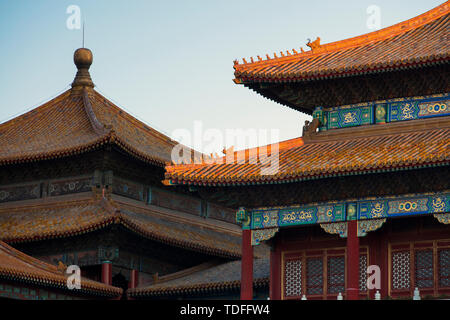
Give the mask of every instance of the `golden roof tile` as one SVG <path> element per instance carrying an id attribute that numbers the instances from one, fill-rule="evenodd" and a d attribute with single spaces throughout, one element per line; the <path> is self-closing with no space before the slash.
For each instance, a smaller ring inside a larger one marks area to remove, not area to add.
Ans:
<path id="1" fill-rule="evenodd" d="M 427 12 L 413 18 L 383 29 L 351 38 L 326 44 L 320 44 L 320 39 L 310 43 L 312 50 L 284 56 L 249 62 L 240 63 L 234 61 L 235 77 L 234 81 L 238 84 L 256 82 L 287 82 L 349 76 L 385 70 L 390 70 L 415 67 L 432 63 L 437 63 L 449 60 L 448 40 L 450 2 L 448 1 Z"/>
<path id="2" fill-rule="evenodd" d="M 172 280 L 162 282 L 158 282 L 149 286 L 144 286 L 128 290 L 127 295 L 134 298 L 150 296 L 167 296 L 185 294 L 193 294 L 201 292 L 205 294 L 216 292 L 221 292 L 238 289 L 240 288 L 241 261 L 234 261 L 212 266 L 206 269 L 200 270 Z M 260 287 L 269 286 L 269 258 L 262 258 L 260 259 L 254 259 L 254 285 L 256 288 Z"/>
<path id="3" fill-rule="evenodd" d="M 441 128 L 432 128 L 406 132 L 392 132 L 395 124 L 384 130 L 378 126 L 380 133 L 367 136 L 354 137 L 350 134 L 343 138 L 337 138 L 326 141 L 310 141 L 303 144 L 300 137 L 294 145 L 291 140 L 280 143 L 277 171 L 270 175 L 263 175 L 262 170 L 264 166 L 261 162 L 251 163 L 246 159 L 245 163 L 232 162 L 228 163 L 224 160 L 213 164 L 202 164 L 170 165 L 166 167 L 166 184 L 186 184 L 216 186 L 227 185 L 277 183 L 348 174 L 362 174 L 374 171 L 384 171 L 442 164 L 450 162 L 450 128 L 448 120 Z M 348 129 L 340 131 L 345 133 Z"/>
<path id="4" fill-rule="evenodd" d="M 24 114 L 4 123 L 0 124 L 0 165 L 22 162 L 56 158 L 82 153 L 105 144 L 115 144 L 136 158 L 162 166 L 171 159 L 171 150 L 177 143 L 168 137 L 146 125 L 112 103 L 93 89 L 93 85 L 88 71 L 92 58 L 92 53 L 83 47 L 75 52 L 75 62 L 79 70 L 71 88 L 48 102 Z"/>
<path id="5" fill-rule="evenodd" d="M 99 201 L 93 200 L 84 200 L 47 204 L 11 208 L 7 207 L 0 208 L 0 239 L 9 243 L 36 241 L 47 239 L 61 238 L 83 234 L 107 227 L 113 224 L 119 224 L 136 233 L 146 238 L 171 245 L 226 258 L 239 258 L 241 254 L 241 236 L 231 232 L 217 231 L 210 227 L 193 223 L 177 222 L 172 219 L 166 219 L 146 208 L 139 208 L 103 199 Z M 260 255 L 257 251 L 256 256 Z"/>

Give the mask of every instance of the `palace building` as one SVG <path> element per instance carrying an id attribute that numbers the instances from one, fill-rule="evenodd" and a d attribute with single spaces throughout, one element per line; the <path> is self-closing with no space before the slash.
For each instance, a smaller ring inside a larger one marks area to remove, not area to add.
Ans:
<path id="1" fill-rule="evenodd" d="M 253 299 L 254 274 L 253 251 L 264 243 L 270 245 L 270 299 L 336 299 L 340 293 L 345 299 L 373 299 L 377 290 L 383 299 L 411 297 L 417 287 L 422 297 L 448 297 L 450 293 L 450 124 L 449 52 L 450 3 L 448 2 L 414 18 L 374 32 L 322 45 L 319 38 L 307 44 L 310 50 L 290 50 L 262 58 L 234 62 L 235 83 L 244 86 L 273 101 L 312 116 L 313 120 L 304 124 L 302 137 L 263 147 L 235 152 L 231 149 L 213 163 L 173 165 L 166 167 L 165 184 L 192 190 L 206 200 L 214 201 L 237 211 L 236 218 L 243 228 L 242 252 L 241 299 Z M 278 167 L 267 173 L 268 163 L 262 155 L 278 155 Z M 380 282 L 372 281 L 378 274 Z"/>
<path id="2" fill-rule="evenodd" d="M 115 299 L 126 298 L 128 289 L 158 285 L 219 267 L 235 270 L 241 256 L 241 229 L 235 222 L 234 211 L 191 194 L 181 188 L 168 188 L 162 184 L 165 165 L 170 164 L 172 148 L 178 143 L 136 119 L 95 91 L 89 72 L 94 57 L 89 49 L 82 48 L 75 51 L 74 58 L 78 71 L 70 89 L 35 109 L 0 125 L 0 241 L 0 297 L 24 299 Z M 75 264 L 81 268 L 81 290 L 68 290 L 66 268 Z M 211 294 L 239 297 L 239 283 L 233 282 L 231 286 L 226 285 L 215 289 Z M 207 288 L 218 282 L 230 282 L 225 273 L 222 281 L 198 278 L 194 285 Z M 261 287 L 267 297 L 268 285 L 268 259 L 265 276 L 262 271 Z M 261 258 L 268 257 L 268 250 L 263 249 L 256 255 Z"/>
<path id="3" fill-rule="evenodd" d="M 450 297 L 450 123 L 449 52 L 448 40 L 450 5 L 448 1 L 426 13 L 389 27 L 353 38 L 325 44 L 318 38 L 303 48 L 234 63 L 234 81 L 277 103 L 312 116 L 312 120 L 305 123 L 301 137 L 266 146 L 238 151 L 229 148 L 223 157 L 190 163 L 173 163 L 171 155 L 177 142 L 139 121 L 96 91 L 89 71 L 94 58 L 87 47 L 76 50 L 73 57 L 78 72 L 70 88 L 45 104 L 0 125 L 0 298 L 44 300 L 49 299 L 268 299 L 335 299 L 341 295 L 348 300 L 373 299 L 378 290 L 382 299 L 411 297 L 417 287 L 422 297 Z M 81 269 L 81 290 L 67 286 L 69 265 Z M 200 152 L 187 148 L 191 160 L 205 158 Z"/>

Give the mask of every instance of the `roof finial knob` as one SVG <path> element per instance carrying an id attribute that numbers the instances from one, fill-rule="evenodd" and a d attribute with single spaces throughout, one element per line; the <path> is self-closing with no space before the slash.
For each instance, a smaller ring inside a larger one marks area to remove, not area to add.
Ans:
<path id="1" fill-rule="evenodd" d="M 78 69 L 85 68 L 89 69 L 89 68 L 93 61 L 93 56 L 92 51 L 86 48 L 78 48 L 74 53 L 74 62 Z"/>
<path id="2" fill-rule="evenodd" d="M 77 67 L 78 71 L 74 80 L 72 84 L 72 88 L 79 87 L 94 87 L 92 80 L 89 73 L 89 69 L 93 61 L 93 55 L 90 49 L 84 48 L 78 48 L 74 53 L 74 62 Z"/>

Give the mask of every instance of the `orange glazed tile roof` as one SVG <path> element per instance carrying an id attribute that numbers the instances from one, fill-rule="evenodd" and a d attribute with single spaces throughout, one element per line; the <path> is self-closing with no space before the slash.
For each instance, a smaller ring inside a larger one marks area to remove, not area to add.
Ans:
<path id="1" fill-rule="evenodd" d="M 68 90 L 45 104 L 33 110 L 0 125 L 0 165 L 5 164 L 61 157 L 84 152 L 98 147 L 104 144 L 115 144 L 139 159 L 159 165 L 171 160 L 171 151 L 176 142 L 144 124 L 116 106 L 94 90 L 86 87 L 83 92 L 79 94 L 72 94 L 72 90 Z"/>
<path id="2" fill-rule="evenodd" d="M 427 65 L 434 63 L 449 62 L 449 51 L 448 40 L 450 3 L 447 1 L 441 5 L 421 15 L 389 27 L 356 37 L 317 46 L 313 46 L 313 50 L 297 53 L 297 50 L 282 52 L 280 57 L 270 58 L 267 54 L 267 61 L 258 56 L 259 61 L 245 62 L 241 64 L 235 61 L 235 83 L 268 82 L 287 82 L 335 78 L 384 71 L 389 71 Z"/>
<path id="3" fill-rule="evenodd" d="M 53 287 L 65 290 L 75 293 L 79 290 L 69 290 L 67 287 L 67 279 L 62 270 L 58 270 L 56 266 L 51 265 L 25 254 L 0 241 L 0 279 L 13 280 L 20 280 L 26 283 L 44 287 Z M 119 297 L 122 293 L 122 289 L 84 278 L 81 278 L 81 293 L 105 296 L 110 297 Z"/>
<path id="4" fill-rule="evenodd" d="M 120 225 L 146 238 L 171 245 L 226 258 L 239 258 L 241 254 L 241 234 L 215 230 L 213 227 L 193 223 L 181 222 L 162 218 L 149 209 L 138 208 L 104 199 L 100 200 L 78 200 L 47 204 L 0 207 L 0 239 L 9 243 L 25 242 L 74 236 L 87 233 L 113 225 Z M 259 255 L 257 250 L 255 256 Z"/>
<path id="5" fill-rule="evenodd" d="M 154 284 L 149 286 L 135 288 L 127 290 L 127 295 L 134 298 L 153 296 L 166 296 L 187 294 L 191 295 L 200 293 L 204 294 L 225 292 L 231 290 L 240 290 L 241 268 L 241 260 L 225 263 L 192 273 L 182 277 L 172 280 Z M 269 274 L 270 266 L 269 258 L 254 259 L 254 268 L 253 275 L 255 288 L 269 286 Z"/>
<path id="6" fill-rule="evenodd" d="M 104 144 L 115 144 L 136 158 L 162 166 L 167 162 L 171 162 L 171 153 L 174 146 L 179 144 L 161 133 L 149 127 L 109 101 L 93 89 L 94 85 L 92 81 L 88 70 L 93 60 L 92 52 L 86 48 L 80 48 L 74 52 L 74 61 L 78 71 L 72 84 L 72 88 L 33 110 L 0 125 L 0 165 L 14 163 L 56 158 L 77 154 L 96 148 Z"/>
<path id="7" fill-rule="evenodd" d="M 278 170 L 270 175 L 262 175 L 260 170 L 268 164 L 249 160 L 247 150 L 241 152 L 246 155 L 246 163 L 239 163 L 237 153 L 234 156 L 234 162 L 227 162 L 223 157 L 221 163 L 203 164 L 172 165 L 166 167 L 165 184 L 190 184 L 204 186 L 216 186 L 277 183 L 290 182 L 335 176 L 387 171 L 444 164 L 450 162 L 450 119 L 439 120 L 441 128 L 434 128 L 431 124 L 430 119 L 427 119 L 428 126 L 424 129 L 419 127 L 418 122 L 407 124 L 411 127 L 407 131 L 404 124 L 387 124 L 379 126 L 374 126 L 375 133 L 369 136 L 364 132 L 367 128 L 348 129 L 337 132 L 340 138 L 331 136 L 336 132 L 318 133 L 317 139 L 304 143 L 302 138 L 295 139 L 280 143 L 278 155 Z M 318 139 L 329 136 L 328 140 Z"/>

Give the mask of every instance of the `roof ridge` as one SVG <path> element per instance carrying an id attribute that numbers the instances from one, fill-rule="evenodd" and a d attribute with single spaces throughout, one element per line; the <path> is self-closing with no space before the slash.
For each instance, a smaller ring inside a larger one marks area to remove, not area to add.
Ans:
<path id="1" fill-rule="evenodd" d="M 107 135 L 109 138 L 109 142 L 114 143 L 121 148 L 139 159 L 143 159 L 157 165 L 161 165 L 163 166 L 168 162 L 155 156 L 149 156 L 145 154 L 145 153 L 138 150 L 130 144 L 128 143 L 118 135 L 116 131 L 112 128 L 108 135 Z"/>
<path id="2" fill-rule="evenodd" d="M 95 90 L 93 90 L 94 95 L 98 98 L 103 99 L 107 101 L 107 105 L 118 110 L 121 113 L 117 114 L 127 121 L 131 122 L 138 125 L 138 128 L 142 129 L 163 141 L 175 144 L 179 143 L 166 135 L 148 125 L 142 121 L 138 119 L 123 109 L 118 106 L 110 100 Z"/>
<path id="3" fill-rule="evenodd" d="M 404 125 L 398 130 L 392 127 L 386 129 L 387 134 L 356 137 L 354 133 L 340 139 L 320 140 L 318 135 L 316 139 L 308 141 L 303 146 L 280 152 L 278 171 L 272 175 L 264 175 L 259 171 L 264 167 L 262 163 L 258 166 L 234 163 L 227 166 L 211 165 L 206 169 L 201 165 L 194 168 L 188 165 L 166 167 L 165 180 L 170 185 L 182 184 L 184 185 L 217 186 L 251 184 L 285 183 L 333 177 L 397 171 L 433 167 L 449 164 L 449 151 L 447 142 L 450 132 L 449 120 L 443 121 L 439 128 L 421 127 L 425 124 L 429 125 L 431 120 L 435 124 L 434 119 L 429 119 L 427 124 L 424 120 L 419 127 L 415 123 L 408 124 L 412 128 L 406 132 L 398 132 L 405 129 Z"/>
<path id="4" fill-rule="evenodd" d="M 220 263 L 217 258 L 214 260 L 205 262 L 198 265 L 169 274 L 159 277 L 158 276 L 157 282 L 153 283 L 153 285 L 156 285 L 169 282 L 170 281 L 179 279 L 193 274 L 198 272 L 203 271 L 221 264 Z"/>
<path id="5" fill-rule="evenodd" d="M 138 296 L 152 295 L 156 296 L 165 295 L 172 295 L 179 294 L 180 292 L 184 293 L 193 291 L 197 293 L 200 291 L 204 293 L 217 291 L 224 290 L 236 289 L 240 288 L 241 280 L 234 280 L 232 281 L 206 282 L 195 284 L 186 284 L 167 287 L 145 287 L 130 289 L 128 289 L 127 294 L 132 297 L 135 296 L 140 297 Z M 269 277 L 264 277 L 262 278 L 257 278 L 253 280 L 254 287 L 260 287 L 269 284 Z"/>
<path id="6" fill-rule="evenodd" d="M 241 254 L 239 250 L 227 249 L 222 248 L 217 246 L 213 244 L 207 244 L 201 243 L 197 240 L 181 239 L 176 239 L 172 237 L 166 235 L 162 235 L 157 233 L 153 231 L 148 231 L 138 225 L 134 220 L 129 218 L 125 216 L 126 217 L 121 217 L 120 223 L 126 228 L 148 239 L 154 240 L 160 242 L 179 247 L 189 248 L 192 250 L 211 253 L 217 256 L 232 258 L 240 257 Z"/>
<path id="7" fill-rule="evenodd" d="M 0 155 L 0 165 L 37 160 L 43 160 L 79 154 L 107 143 L 113 143 L 126 151 L 131 155 L 143 161 L 149 162 L 155 165 L 164 166 L 170 156 L 170 149 L 178 143 L 142 122 L 109 101 L 108 107 L 100 102 L 105 98 L 93 89 L 85 87 L 75 92 L 70 89 L 41 105 L 0 125 L 0 133 L 6 132 L 8 134 L 0 137 L 13 144 L 19 146 L 17 138 L 23 136 L 23 132 L 19 133 L 20 127 L 36 118 L 40 121 L 32 121 L 33 127 L 26 133 L 38 131 L 39 137 L 43 136 L 49 125 L 62 126 L 54 120 L 53 113 L 61 118 L 61 114 L 57 111 L 71 112 L 76 110 L 76 123 L 82 123 L 84 133 L 81 140 L 67 139 L 69 142 L 67 146 L 65 144 L 51 145 L 47 151 L 43 144 L 35 145 L 31 148 L 21 148 L 20 152 L 6 152 Z M 99 108 L 115 108 L 109 112 L 115 117 L 121 115 L 121 121 L 125 121 L 127 126 L 131 128 L 137 128 L 142 136 L 146 136 L 151 141 L 150 146 L 155 145 L 154 151 L 140 150 L 136 144 L 128 140 L 125 131 L 125 137 L 120 130 L 114 130 L 113 126 L 101 121 L 102 117 L 96 114 L 95 103 L 97 103 L 98 98 Z M 159 154 L 158 145 L 163 145 L 163 155 Z M 40 126 L 41 122 L 45 122 L 47 126 Z M 15 140 L 9 138 L 10 133 Z"/>
<path id="8" fill-rule="evenodd" d="M 63 208 L 72 207 L 80 205 L 93 205 L 96 203 L 94 199 L 91 196 L 78 199 L 64 199 L 64 202 L 60 199 L 56 199 L 53 201 L 49 201 L 50 199 L 46 197 L 46 202 L 34 203 L 28 203 L 18 206 L 16 202 L 7 203 L 3 203 L 0 207 L 0 214 L 5 211 L 10 212 L 28 210 L 32 210 L 42 208 L 47 208 L 50 204 L 52 209 L 57 208 Z M 13 206 L 13 208 L 10 207 Z"/>
<path id="9" fill-rule="evenodd" d="M 289 139 L 275 142 L 259 146 L 237 150 L 233 150 L 233 146 L 228 149 L 223 151 L 226 155 L 216 158 L 209 155 L 202 155 L 202 162 L 193 161 L 193 163 L 186 164 L 180 163 L 172 163 L 166 166 L 166 168 L 179 166 L 196 168 L 198 166 L 202 166 L 222 164 L 228 164 L 226 152 L 227 153 L 229 149 L 233 154 L 233 164 L 237 162 L 239 158 L 239 155 L 245 154 L 245 159 L 250 159 L 250 157 L 254 158 L 256 156 L 265 155 L 271 152 L 273 145 L 278 145 L 278 152 L 302 146 L 304 142 L 302 137 L 298 137 Z M 213 162 L 205 162 L 205 159 L 209 161 L 210 160 Z"/>
<path id="10" fill-rule="evenodd" d="M 121 216 L 121 212 L 120 208 L 116 207 L 114 201 L 107 199 L 104 195 L 98 202 L 101 207 L 107 212 L 113 215 L 114 216 L 120 217 Z"/>
<path id="11" fill-rule="evenodd" d="M 28 255 L 14 248 L 3 241 L 0 240 L 0 249 L 24 262 L 25 262 L 39 269 L 49 272 L 56 273 L 58 272 L 58 268 L 55 266 L 47 263 L 43 261 Z"/>
<path id="12" fill-rule="evenodd" d="M 90 102 L 88 91 L 84 86 L 82 92 L 82 93 L 84 109 L 88 117 L 90 123 L 93 129 L 98 135 L 102 135 L 102 136 L 107 134 L 111 131 L 110 130 L 108 131 L 111 127 L 101 123 L 96 116 L 94 111 Z"/>
<path id="13" fill-rule="evenodd" d="M 93 89 L 93 84 L 88 71 L 93 59 L 91 50 L 82 47 L 74 52 L 74 61 L 78 71 L 71 88 L 58 96 L 26 113 L 18 116 L 0 125 L 0 144 L 5 146 L 0 153 L 0 165 L 8 165 L 25 162 L 46 160 L 72 156 L 97 149 L 106 144 L 115 145 L 133 157 L 147 163 L 162 167 L 171 161 L 171 155 L 173 148 L 179 143 L 167 135 L 151 127 L 121 108 Z"/>
<path id="14" fill-rule="evenodd" d="M 450 12 L 450 0 L 447 0 L 446 2 L 419 15 L 390 26 L 374 31 L 353 37 L 328 43 L 327 44 L 319 45 L 314 49 L 304 52 L 303 50 L 299 53 L 293 49 L 294 54 L 290 54 L 288 49 L 286 56 L 277 57 L 274 53 L 274 58 L 270 58 L 268 54 L 266 60 L 259 59 L 259 61 L 254 61 L 252 57 L 250 63 L 243 59 L 244 63 L 240 64 L 238 60 L 234 60 L 234 69 L 241 72 L 244 71 L 246 66 L 264 66 L 268 64 L 279 63 L 284 63 L 297 60 L 298 58 L 316 56 L 333 52 L 344 49 L 348 49 L 388 39 L 407 32 L 411 30 L 416 29 L 432 22 L 442 17 Z"/>
<path id="15" fill-rule="evenodd" d="M 232 230 L 232 226 L 237 226 L 229 222 L 222 221 L 213 219 L 214 223 L 206 221 L 202 218 L 183 212 L 184 216 L 179 215 L 179 212 L 173 209 L 167 208 L 149 204 L 144 206 L 143 207 L 141 203 L 137 204 L 121 202 L 120 200 L 114 201 L 120 207 L 124 206 L 124 210 L 129 210 L 134 212 L 132 208 L 140 210 L 147 210 L 152 212 L 150 213 L 143 213 L 143 215 L 148 215 L 154 217 L 158 219 L 162 219 L 173 222 L 181 224 L 187 224 L 193 226 L 197 226 L 208 229 L 213 231 L 217 231 L 219 230 L 224 233 L 234 236 L 239 235 L 240 237 L 241 229 Z M 215 224 L 220 222 L 220 225 Z M 197 220 L 193 220 L 195 219 L 200 218 Z"/>
<path id="16" fill-rule="evenodd" d="M 6 261 L 0 261 L 5 263 L 4 264 L 0 263 L 0 277 L 5 277 L 15 279 L 20 279 L 26 282 L 36 284 L 39 286 L 46 286 L 56 287 L 59 289 L 69 290 L 66 286 L 66 279 L 65 270 L 33 257 L 10 246 L 5 242 L 0 240 L 0 255 L 4 257 L 6 256 Z M 85 277 L 81 277 L 81 289 L 85 292 L 101 292 L 109 296 L 117 296 L 122 294 L 123 290 L 120 288 L 105 284 Z"/>

